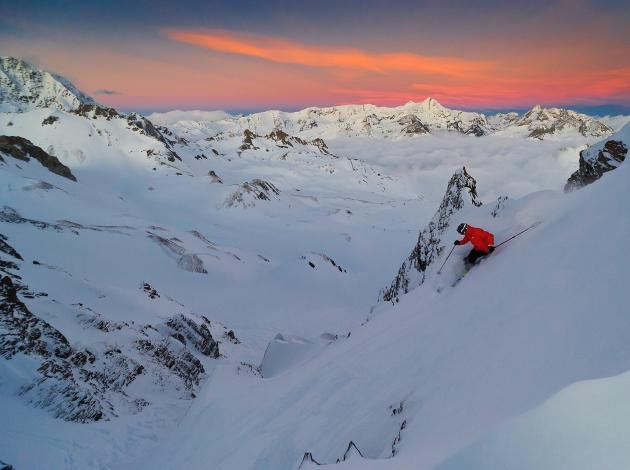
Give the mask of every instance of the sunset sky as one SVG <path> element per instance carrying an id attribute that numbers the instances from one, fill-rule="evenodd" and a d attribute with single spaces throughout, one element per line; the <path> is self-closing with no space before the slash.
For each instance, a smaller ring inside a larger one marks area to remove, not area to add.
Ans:
<path id="1" fill-rule="evenodd" d="M 101 102 L 124 110 L 209 109 L 248 111 L 272 108 L 292 110 L 304 107 L 354 103 L 397 105 L 431 96 L 448 106 L 470 109 L 525 109 L 535 104 L 568 106 L 598 113 L 630 113 L 630 2 L 617 0 L 591 1 L 578 0 L 510 2 L 477 0 L 457 1 L 308 1 L 148 1 L 0 1 L 0 55 L 18 56 L 66 76 Z"/>

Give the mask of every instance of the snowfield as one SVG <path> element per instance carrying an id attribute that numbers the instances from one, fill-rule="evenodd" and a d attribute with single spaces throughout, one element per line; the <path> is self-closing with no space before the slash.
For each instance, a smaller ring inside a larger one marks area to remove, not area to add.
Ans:
<path id="1" fill-rule="evenodd" d="M 630 123 L 617 132 L 593 118 L 564 110 L 535 108 L 525 115 L 488 116 L 451 110 L 430 99 L 393 108 L 349 106 L 285 113 L 274 111 L 238 117 L 221 112 L 175 111 L 143 118 L 103 108 L 55 75 L 30 74 L 28 64 L 2 59 L 0 135 L 0 151 L 0 462 L 19 468 L 294 470 L 324 466 L 343 469 L 618 469 L 630 465 L 627 393 L 630 364 L 630 293 L 626 290 L 629 259 L 624 248 L 630 238 L 630 170 L 626 162 Z M 464 276 L 463 259 L 470 247 L 455 247 L 440 275 L 438 271 L 459 236 L 454 228 L 463 221 L 493 231 L 497 243 L 538 222 L 536 227 L 502 246 Z M 569 193 L 562 190 L 576 169 L 583 177 Z M 382 294 L 397 278 L 401 282 L 384 302 Z"/>

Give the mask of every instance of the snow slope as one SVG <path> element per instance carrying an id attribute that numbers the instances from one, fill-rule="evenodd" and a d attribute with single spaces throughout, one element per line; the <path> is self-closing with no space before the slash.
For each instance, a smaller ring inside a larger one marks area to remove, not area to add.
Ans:
<path id="1" fill-rule="evenodd" d="M 177 444 L 160 450 L 155 458 L 170 468 L 183 464 L 194 467 L 212 461 L 215 468 L 295 468 L 306 451 L 321 463 L 335 463 L 352 440 L 368 459 L 379 459 L 372 468 L 432 468 L 504 421 L 531 409 L 573 382 L 622 373 L 630 368 L 630 322 L 625 307 L 630 299 L 624 286 L 628 260 L 617 251 L 630 236 L 630 221 L 626 210 L 628 169 L 624 166 L 597 183 L 569 196 L 542 192 L 517 201 L 497 218 L 479 215 L 469 222 L 492 228 L 502 239 L 518 224 L 542 219 L 542 226 L 506 246 L 464 278 L 455 288 L 450 288 L 448 274 L 409 293 L 394 307 L 383 307 L 373 320 L 298 369 L 253 385 L 242 395 L 228 394 L 236 385 L 209 389 L 169 440 Z M 213 449 L 197 448 L 194 442 L 181 446 L 184 436 L 204 432 Z M 205 428 L 205 423 L 218 416 L 235 424 L 219 431 Z M 371 468 L 367 462 L 359 462 L 356 468 Z M 436 292 L 437 284 L 445 288 L 440 295 Z M 601 243 L 601 232 L 606 233 L 606 243 Z M 404 420 L 400 441 L 395 441 Z M 397 455 L 390 458 L 393 444 Z"/>
<path id="2" fill-rule="evenodd" d="M 486 438 L 448 460 L 440 469 L 498 468 L 523 469 L 550 469 L 569 468 L 573 469 L 614 468 L 630 468 L 630 437 L 626 431 L 630 413 L 630 408 L 627 398 L 630 391 L 630 374 L 626 372 L 616 376 L 578 382 L 565 388 L 536 408 L 503 425 Z"/>

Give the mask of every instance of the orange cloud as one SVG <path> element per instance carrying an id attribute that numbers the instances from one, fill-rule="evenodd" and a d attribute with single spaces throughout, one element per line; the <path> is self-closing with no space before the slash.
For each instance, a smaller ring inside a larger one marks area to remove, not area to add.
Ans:
<path id="1" fill-rule="evenodd" d="M 411 88 L 420 94 L 428 94 L 446 102 L 456 102 L 469 105 L 478 105 L 491 104 L 495 106 L 522 105 L 529 105 L 533 103 L 595 103 L 604 100 L 615 100 L 626 101 L 630 93 L 630 68 L 603 70 L 569 70 L 550 76 L 542 70 L 531 74 L 526 78 L 504 74 L 491 77 L 472 77 L 464 83 L 451 84 L 430 82 L 414 83 Z"/>
<path id="2" fill-rule="evenodd" d="M 219 30 L 207 30 L 199 32 L 184 30 L 168 30 L 164 32 L 172 39 L 215 51 L 252 57 L 274 62 L 326 68 L 359 69 L 378 73 L 401 72 L 413 72 L 439 75 L 460 76 L 487 71 L 493 67 L 492 62 L 445 57 L 426 56 L 403 52 L 387 53 L 376 53 L 345 47 L 325 47 L 298 43 L 272 37 L 248 35 Z"/>

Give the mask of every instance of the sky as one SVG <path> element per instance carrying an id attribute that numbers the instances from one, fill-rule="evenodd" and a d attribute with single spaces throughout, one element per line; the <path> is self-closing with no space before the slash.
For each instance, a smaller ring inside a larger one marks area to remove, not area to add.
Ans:
<path id="1" fill-rule="evenodd" d="M 283 0 L 177 1 L 151 0 L 70 1 L 0 0 L 0 54 L 20 57 L 65 76 L 102 103 L 125 110 L 148 112 L 172 109 L 224 109 L 230 111 L 252 111 L 272 108 L 293 110 L 305 107 L 360 103 L 394 106 L 432 96 L 447 106 L 483 110 L 526 109 L 536 104 L 562 106 L 604 114 L 630 113 L 630 2 L 615 0 L 506 1 L 492 0 L 413 1 L 409 0 L 287 1 Z"/>

